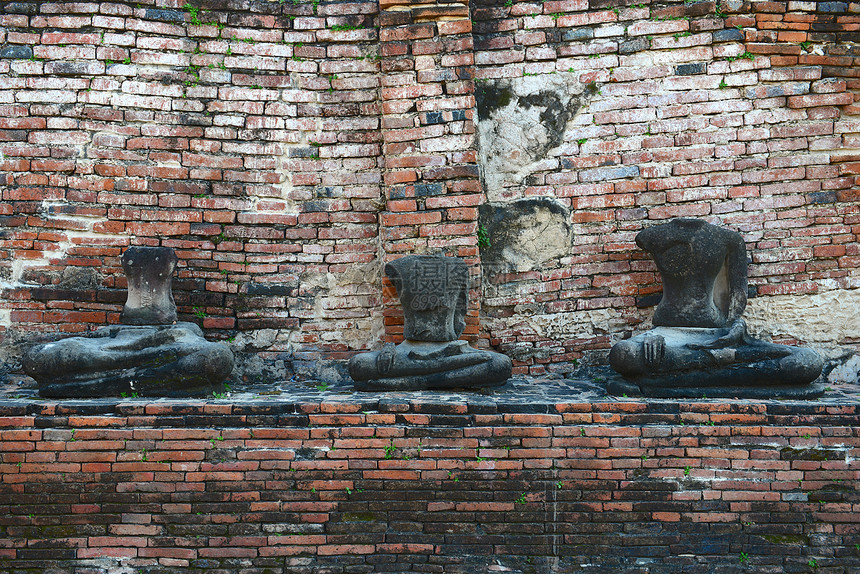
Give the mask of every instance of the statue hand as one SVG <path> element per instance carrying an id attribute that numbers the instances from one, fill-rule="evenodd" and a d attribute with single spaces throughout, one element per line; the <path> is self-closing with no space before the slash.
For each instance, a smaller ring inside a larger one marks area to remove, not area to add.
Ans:
<path id="1" fill-rule="evenodd" d="M 432 360 L 462 354 L 462 347 L 455 342 L 446 344 L 444 347 L 429 351 L 410 350 L 407 356 L 413 360 Z"/>
<path id="2" fill-rule="evenodd" d="M 392 343 L 386 343 L 380 351 L 376 359 L 376 365 L 378 373 L 383 376 L 390 372 L 394 362 L 395 356 L 395 345 Z"/>
<path id="3" fill-rule="evenodd" d="M 729 347 L 736 347 L 744 344 L 747 333 L 746 328 L 746 322 L 742 319 L 737 319 L 731 326 L 728 333 L 710 342 L 701 344 L 693 343 L 688 344 L 687 347 L 696 350 L 706 350 L 723 349 Z"/>
<path id="4" fill-rule="evenodd" d="M 662 362 L 665 352 L 665 340 L 661 335 L 647 336 L 643 342 L 643 348 L 645 363 L 650 368 L 655 368 Z"/>

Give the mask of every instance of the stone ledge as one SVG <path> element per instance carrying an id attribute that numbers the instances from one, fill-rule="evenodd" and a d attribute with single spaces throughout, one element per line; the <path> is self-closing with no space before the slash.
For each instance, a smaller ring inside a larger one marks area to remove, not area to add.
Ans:
<path id="1" fill-rule="evenodd" d="M 0 384 L 0 505 L 5 535 L 0 564 L 17 571 L 88 570 L 100 574 L 131 568 L 147 571 L 242 573 L 270 569 L 298 574 L 425 571 L 428 564 L 443 572 L 558 572 L 617 572 L 667 574 L 690 572 L 804 571 L 813 562 L 826 571 L 858 568 L 860 559 L 854 548 L 857 517 L 858 386 L 841 384 L 819 401 L 653 400 L 606 397 L 598 368 L 576 379 L 518 378 L 491 393 L 356 393 L 349 386 L 291 382 L 234 391 L 228 398 L 194 400 L 122 398 L 63 401 L 35 399 L 33 385 Z M 8 387 L 30 396 L 10 398 Z M 750 564 L 738 563 L 741 551 Z"/>
<path id="2" fill-rule="evenodd" d="M 0 417 L 33 417 L 36 426 L 61 424 L 59 419 L 71 417 L 116 417 L 132 419 L 128 423 L 149 426 L 188 425 L 244 426 L 250 424 L 271 424 L 281 426 L 308 426 L 310 415 L 355 415 L 355 420 L 325 423 L 340 425 L 374 423 L 369 417 L 384 414 L 397 415 L 397 423 L 423 424 L 405 420 L 402 415 L 429 415 L 424 424 L 439 426 L 469 426 L 491 422 L 479 418 L 499 416 L 498 422 L 508 424 L 512 415 L 526 415 L 534 418 L 526 424 L 545 422 L 560 424 L 570 423 L 639 425 L 644 424 L 706 424 L 721 422 L 743 425 L 789 424 L 793 426 L 807 424 L 814 418 L 815 424 L 854 425 L 860 409 L 860 384 L 833 385 L 819 400 L 685 399 L 655 399 L 608 396 L 604 384 L 618 378 L 607 369 L 598 368 L 577 379 L 515 377 L 502 387 L 480 391 L 445 392 L 435 391 L 394 392 L 357 392 L 348 383 L 286 382 L 266 387 L 258 385 L 240 388 L 221 398 L 181 399 L 158 398 L 40 399 L 32 382 L 0 384 Z"/>

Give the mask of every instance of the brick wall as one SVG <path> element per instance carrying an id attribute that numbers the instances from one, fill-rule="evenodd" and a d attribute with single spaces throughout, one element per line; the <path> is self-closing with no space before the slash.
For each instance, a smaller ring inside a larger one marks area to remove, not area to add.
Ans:
<path id="1" fill-rule="evenodd" d="M 0 331 L 4 349 L 44 332 L 75 333 L 118 320 L 124 285 L 118 257 L 127 245 L 161 245 L 175 248 L 181 260 L 175 291 L 182 319 L 201 323 L 210 338 L 230 340 L 236 350 L 297 364 L 339 358 L 400 336 L 402 321 L 390 288 L 383 292 L 382 263 L 406 252 L 442 252 L 466 258 L 475 280 L 466 337 L 515 355 L 517 373 L 570 369 L 569 360 L 603 354 L 614 339 L 644 327 L 661 289 L 654 268 L 632 241 L 644 226 L 679 215 L 703 217 L 743 233 L 751 255 L 751 323 L 758 332 L 824 346 L 855 345 L 858 296 L 858 149 L 857 2 L 628 2 L 571 0 L 536 2 L 265 1 L 144 1 L 135 3 L 7 2 L 0 17 Z M 476 91 L 506 80 L 566 82 L 581 92 L 578 110 L 563 124 L 558 143 L 515 179 L 500 185 L 488 183 L 479 155 L 495 143 L 477 139 Z M 478 206 L 538 197 L 563 206 L 572 237 L 568 250 L 528 272 L 506 272 L 481 257 Z M 843 321 L 822 324 L 820 308 L 839 306 Z"/>
<path id="2" fill-rule="evenodd" d="M 647 323 L 661 290 L 655 267 L 632 241 L 642 227 L 678 216 L 702 217 L 741 232 L 747 242 L 754 328 L 790 342 L 857 343 L 855 321 L 848 333 L 825 325 L 806 329 L 801 325 L 819 315 L 822 307 L 841 307 L 839 301 L 823 304 L 816 297 L 827 291 L 853 294 L 841 304 L 856 309 L 857 185 L 856 93 L 858 89 L 854 27 L 860 20 L 860 4 L 820 2 L 621 2 L 573 1 L 534 3 L 477 2 L 474 8 L 478 88 L 505 78 L 527 77 L 535 82 L 552 74 L 566 74 L 589 86 L 582 97 L 586 100 L 566 129 L 563 142 L 543 158 L 487 193 L 489 202 L 550 196 L 569 210 L 574 244 L 568 255 L 547 262 L 542 269 L 487 276 L 488 284 L 500 284 L 483 302 L 486 326 L 494 341 L 517 352 L 531 373 L 570 367 L 550 364 L 556 359 L 578 358 L 590 349 L 607 347 L 617 335 Z"/>
<path id="3" fill-rule="evenodd" d="M 0 413 L 0 572 L 209 572 L 229 574 L 275 572 L 616 572 L 852 572 L 860 568 L 857 475 L 860 444 L 855 403 L 640 402 L 455 404 L 436 401 L 365 397 L 347 402 L 236 402 L 153 403 L 142 400 L 71 403 L 4 401 Z"/>

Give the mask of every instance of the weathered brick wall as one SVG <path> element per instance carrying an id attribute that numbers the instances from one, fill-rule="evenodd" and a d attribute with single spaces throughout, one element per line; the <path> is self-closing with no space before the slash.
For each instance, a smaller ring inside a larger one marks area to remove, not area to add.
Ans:
<path id="1" fill-rule="evenodd" d="M 485 202 L 478 173 L 474 131 L 474 54 L 468 3 L 422 2 L 416 3 L 398 0 L 382 0 L 380 17 L 381 85 L 383 148 L 385 171 L 385 208 L 380 214 L 381 252 L 387 255 L 418 253 L 445 253 L 462 257 L 470 267 L 474 280 L 466 322 L 465 338 L 475 339 L 478 331 L 478 313 L 480 302 L 477 233 L 478 204 Z M 386 341 L 402 340 L 402 314 L 392 287 L 386 301 Z"/>
<path id="2" fill-rule="evenodd" d="M 200 322 L 209 335 L 279 364 L 346 358 L 352 351 L 399 338 L 402 320 L 390 291 L 383 292 L 382 263 L 405 252 L 442 252 L 466 258 L 475 280 L 466 336 L 514 355 L 517 373 L 570 369 L 569 360 L 607 349 L 613 339 L 645 326 L 660 289 L 654 267 L 632 241 L 642 227 L 678 215 L 700 216 L 742 232 L 752 256 L 750 321 L 756 331 L 824 346 L 857 344 L 858 292 L 858 146 L 856 41 L 860 2 L 617 2 L 605 0 L 452 3 L 383 1 L 152 0 L 140 2 L 6 2 L 0 15 L 0 322 L 3 352 L 15 357 L 15 342 L 43 332 L 75 333 L 118 320 L 124 285 L 117 258 L 128 244 L 175 247 L 181 262 L 175 291 L 182 319 Z M 506 81 L 523 91 L 542 85 L 565 102 L 525 132 L 546 130 L 551 139 L 523 164 L 515 141 L 495 165 L 481 161 L 500 144 L 478 135 L 487 92 L 501 89 Z M 504 214 L 517 200 L 533 198 L 557 207 L 569 243 L 547 245 L 531 237 L 532 251 L 544 255 L 525 272 L 482 254 L 490 248 L 478 207 L 487 204 Z M 507 179 L 493 171 L 506 163 L 520 167 Z"/>
<path id="3" fill-rule="evenodd" d="M 3 76 L 4 232 L 5 325 L 21 330 L 74 332 L 117 320 L 124 286 L 117 255 L 130 243 L 174 247 L 182 262 L 175 290 L 182 319 L 199 322 L 218 338 L 235 337 L 238 346 L 280 354 L 291 349 L 341 351 L 364 342 L 379 322 L 378 217 L 381 184 L 377 33 L 374 26 L 376 3 L 216 3 L 183 9 L 159 3 L 5 3 L 2 69 Z M 352 332 L 364 335 L 353 341 L 343 340 Z"/>
<path id="4" fill-rule="evenodd" d="M 860 434 L 855 405 L 778 403 L 650 402 L 466 405 L 366 397 L 348 402 L 148 403 L 142 400 L 85 404 L 5 401 L 0 412 L 0 572 L 217 572 L 227 574 L 277 572 L 584 572 L 854 572 L 860 569 L 858 493 Z"/>
<path id="5" fill-rule="evenodd" d="M 702 217 L 743 233 L 750 253 L 750 316 L 754 329 L 783 339 L 829 344 L 857 343 L 857 190 L 858 156 L 856 26 L 860 19 L 860 4 L 841 2 L 625 2 L 574 0 L 538 3 L 475 2 L 476 84 L 491 113 L 500 83 L 547 86 L 548 77 L 566 76 L 562 83 L 578 93 L 579 105 L 555 144 L 497 179 L 486 190 L 488 202 L 503 205 L 521 198 L 552 198 L 567 210 L 573 246 L 570 252 L 518 273 L 507 269 L 486 276 L 483 310 L 490 336 L 538 372 L 557 358 L 568 359 L 596 346 L 604 349 L 618 334 L 647 323 L 661 290 L 655 267 L 632 241 L 642 227 L 678 216 Z M 512 161 L 529 150 L 515 147 L 503 159 Z"/>

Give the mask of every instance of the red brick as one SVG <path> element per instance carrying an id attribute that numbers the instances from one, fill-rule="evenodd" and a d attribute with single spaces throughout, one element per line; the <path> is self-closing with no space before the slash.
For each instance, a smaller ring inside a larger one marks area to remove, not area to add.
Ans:
<path id="1" fill-rule="evenodd" d="M 839 106 L 853 103 L 854 99 L 852 94 L 848 93 L 822 93 L 824 94 L 794 96 L 788 97 L 788 105 L 792 108 L 799 108 L 821 106 Z"/>

